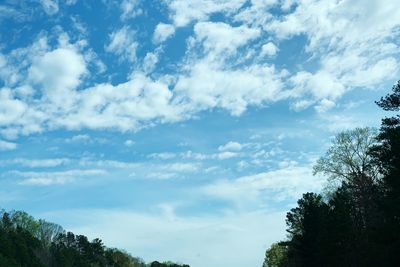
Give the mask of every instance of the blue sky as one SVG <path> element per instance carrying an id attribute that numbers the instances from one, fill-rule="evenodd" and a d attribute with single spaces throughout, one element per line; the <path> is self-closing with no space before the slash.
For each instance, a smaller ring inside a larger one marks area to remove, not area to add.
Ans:
<path id="1" fill-rule="evenodd" d="M 171 0 L 158 1 L 126 0 L 119 1 L 43 0 L 30 1 L 3 0 L 0 4 L 0 204 L 4 209 L 22 209 L 34 215 L 60 224 L 68 230 L 103 239 L 106 245 L 119 247 L 147 260 L 171 260 L 187 263 L 194 267 L 254 267 L 262 265 L 265 250 L 271 243 L 285 238 L 285 213 L 305 191 L 321 191 L 326 183 L 324 177 L 312 176 L 312 164 L 328 148 L 331 139 L 337 132 L 359 126 L 378 126 L 384 115 L 373 102 L 386 94 L 399 76 L 399 52 L 400 6 L 396 0 L 351 1 L 347 0 Z"/>

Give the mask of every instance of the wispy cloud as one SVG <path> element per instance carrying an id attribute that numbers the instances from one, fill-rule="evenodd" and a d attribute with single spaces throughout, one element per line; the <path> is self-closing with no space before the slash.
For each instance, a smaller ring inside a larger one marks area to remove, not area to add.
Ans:
<path id="1" fill-rule="evenodd" d="M 17 144 L 15 143 L 2 140 L 0 140 L 0 151 L 13 150 L 15 150 L 17 148 Z"/>
<path id="2" fill-rule="evenodd" d="M 71 183 L 76 182 L 80 179 L 86 177 L 91 177 L 100 175 L 104 175 L 106 172 L 100 169 L 95 169 L 85 170 L 78 169 L 74 170 L 63 171 L 51 172 L 28 172 L 14 171 L 11 173 L 17 176 L 25 178 L 21 180 L 20 179 L 19 184 L 22 185 L 44 186 L 57 185 L 62 185 Z"/>
<path id="3" fill-rule="evenodd" d="M 175 214 L 173 210 L 167 211 L 160 205 L 156 214 L 140 213 L 127 210 L 75 210 L 44 214 L 45 218 L 55 220 L 67 216 L 74 222 L 81 222 L 80 225 L 73 223 L 67 227 L 77 233 L 84 233 L 91 238 L 100 237 L 108 246 L 122 247 L 139 255 L 147 261 L 156 259 L 160 261 L 170 260 L 188 263 L 194 267 L 204 266 L 204 259 L 207 259 L 207 267 L 218 267 L 228 265 L 233 267 L 252 266 L 261 266 L 263 259 L 264 251 L 271 243 L 283 238 L 284 221 L 285 213 L 280 211 L 274 212 L 247 212 L 239 213 L 229 212 L 215 216 L 182 216 Z M 232 250 L 242 252 L 232 254 Z M 268 233 L 264 232 L 267 227 Z M 215 257 L 217 251 L 219 256 Z"/>

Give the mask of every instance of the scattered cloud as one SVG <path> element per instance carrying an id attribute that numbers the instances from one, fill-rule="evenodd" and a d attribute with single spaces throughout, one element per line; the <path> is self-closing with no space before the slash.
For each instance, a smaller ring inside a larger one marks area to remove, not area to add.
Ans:
<path id="1" fill-rule="evenodd" d="M 59 10 L 58 0 L 40 0 L 40 2 L 45 12 L 49 15 L 55 15 Z"/>
<path id="2" fill-rule="evenodd" d="M 171 12 L 170 15 L 174 23 L 178 27 L 182 27 L 187 25 L 193 21 L 204 21 L 208 19 L 210 15 L 215 13 L 222 12 L 228 14 L 233 13 L 239 9 L 247 0 L 218 0 L 220 1 L 204 0 L 197 1 L 189 0 L 190 1 L 182 0 L 173 0 L 168 2 L 168 6 Z"/>
<path id="3" fill-rule="evenodd" d="M 51 172 L 29 172 L 13 171 L 12 173 L 15 175 L 24 178 L 18 183 L 21 185 L 46 186 L 55 185 L 62 185 L 71 183 L 75 182 L 79 179 L 86 177 L 89 177 L 103 175 L 106 173 L 104 170 L 96 169 L 87 170 L 83 170 L 77 169 L 79 170 L 74 170 Z"/>
<path id="4" fill-rule="evenodd" d="M 148 157 L 156 159 L 166 160 L 174 158 L 177 156 L 175 153 L 167 152 L 164 152 L 160 153 L 153 153 L 148 156 Z"/>
<path id="5" fill-rule="evenodd" d="M 74 142 L 87 142 L 91 140 L 90 136 L 86 134 L 77 134 L 79 135 L 75 135 L 70 138 L 65 139 L 65 142 L 69 143 Z"/>
<path id="6" fill-rule="evenodd" d="M 138 44 L 135 40 L 135 33 L 129 27 L 125 26 L 120 29 L 113 32 L 109 35 L 110 41 L 108 45 L 104 48 L 108 52 L 113 53 L 120 57 L 121 60 L 127 60 L 130 62 L 135 62 L 137 58 L 136 53 L 137 48 Z"/>
<path id="7" fill-rule="evenodd" d="M 140 1 L 141 0 L 123 0 L 121 3 L 120 7 L 122 11 L 121 19 L 124 20 L 126 20 L 130 18 L 133 18 L 142 14 L 143 12 L 143 10 L 139 7 Z"/>
<path id="8" fill-rule="evenodd" d="M 175 27 L 172 25 L 171 24 L 159 23 L 156 27 L 154 31 L 153 38 L 153 42 L 157 44 L 165 41 L 172 36 L 175 32 Z"/>
<path id="9" fill-rule="evenodd" d="M 0 151 L 15 150 L 17 148 L 17 144 L 15 143 L 2 140 L 0 140 Z"/>
<path id="10" fill-rule="evenodd" d="M 43 94 L 43 100 L 48 101 L 50 105 L 46 111 L 48 112 L 52 109 L 69 109 L 74 101 L 75 93 L 74 89 L 81 83 L 81 76 L 86 72 L 86 65 L 82 56 L 73 49 L 67 48 L 58 48 L 34 59 L 32 66 L 28 69 L 28 80 L 41 89 Z"/>
<path id="11" fill-rule="evenodd" d="M 245 176 L 234 179 L 222 179 L 204 187 L 203 189 L 206 194 L 231 201 L 235 203 L 239 206 L 245 205 L 249 203 L 260 203 L 265 201 L 264 197 L 267 196 L 273 201 L 285 201 L 290 200 L 294 201 L 300 197 L 302 193 L 309 191 L 318 192 L 323 188 L 324 179 L 312 175 L 312 170 L 311 166 L 300 166 L 291 164 L 289 165 L 286 164 L 283 168 L 272 171 L 264 172 L 252 175 Z"/>
<path id="12" fill-rule="evenodd" d="M 0 161 L 0 165 L 2 166 L 17 165 L 25 167 L 34 168 L 46 168 L 57 167 L 63 165 L 65 165 L 71 162 L 71 160 L 67 158 L 42 159 L 35 159 L 19 158 L 15 158 L 17 159 L 5 160 Z"/>
<path id="13" fill-rule="evenodd" d="M 264 44 L 261 49 L 261 55 L 262 57 L 266 56 L 270 57 L 271 56 L 275 56 L 279 50 L 277 46 L 273 43 L 271 42 L 267 42 L 269 43 Z"/>
<path id="14" fill-rule="evenodd" d="M 135 142 L 129 139 L 125 141 L 124 144 L 125 146 L 130 147 L 134 145 L 135 143 Z"/>
<path id="15" fill-rule="evenodd" d="M 240 151 L 242 149 L 243 145 L 237 142 L 231 141 L 230 141 L 224 145 L 218 147 L 218 150 L 221 151 Z"/>

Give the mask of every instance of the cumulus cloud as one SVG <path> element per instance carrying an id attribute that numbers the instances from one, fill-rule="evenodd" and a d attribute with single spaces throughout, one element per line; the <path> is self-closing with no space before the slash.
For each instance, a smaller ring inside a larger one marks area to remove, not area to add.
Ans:
<path id="1" fill-rule="evenodd" d="M 180 77 L 175 87 L 175 91 L 182 95 L 182 97 L 188 98 L 192 104 L 191 108 L 194 110 L 201 110 L 213 108 L 222 108 L 227 110 L 233 115 L 237 116 L 243 113 L 249 105 L 261 105 L 268 101 L 277 101 L 281 96 L 282 83 L 280 77 L 273 66 L 263 65 L 254 65 L 244 69 L 236 70 L 223 70 L 216 66 L 207 62 L 199 62 L 191 67 L 191 71 L 189 75 Z"/>
<path id="2" fill-rule="evenodd" d="M 106 51 L 118 55 L 121 59 L 130 61 L 131 62 L 135 62 L 137 57 L 136 56 L 136 52 L 138 45 L 134 38 L 136 34 L 129 27 L 125 26 L 120 29 L 113 32 L 109 35 L 110 39 L 109 44 L 105 48 Z"/>
<path id="3" fill-rule="evenodd" d="M 210 52 L 219 54 L 224 53 L 235 53 L 238 48 L 246 44 L 250 41 L 258 37 L 261 32 L 257 29 L 249 28 L 245 26 L 233 27 L 228 24 L 220 22 L 199 22 L 194 26 L 195 38 L 196 42 L 201 43 L 206 53 Z"/>
<path id="4" fill-rule="evenodd" d="M 88 128 L 98 129 L 99 128 L 109 128 L 113 127 L 123 131 L 141 128 L 141 123 L 146 123 L 156 119 L 161 122 L 179 120 L 182 115 L 179 110 L 171 104 L 172 96 L 172 92 L 168 89 L 168 85 L 158 81 L 154 81 L 142 73 L 135 73 L 128 82 L 119 84 L 115 86 L 108 84 L 100 84 L 82 91 L 78 95 L 77 109 L 72 110 L 62 119 L 54 122 L 58 125 L 73 129 Z"/>
<path id="5" fill-rule="evenodd" d="M 154 31 L 153 38 L 153 42 L 156 43 L 161 43 L 165 41 L 172 36 L 175 32 L 175 27 L 172 25 L 171 24 L 159 23 L 156 27 Z"/>
<path id="6" fill-rule="evenodd" d="M 53 15 L 57 13 L 58 13 L 59 9 L 58 2 L 58 0 L 40 0 L 40 2 L 45 12 L 49 15 Z"/>
<path id="7" fill-rule="evenodd" d="M 267 42 L 269 43 L 264 44 L 261 49 L 261 56 L 272 56 L 276 55 L 279 50 L 277 46 L 273 43 L 271 42 Z"/>
<path id="8" fill-rule="evenodd" d="M 159 51 L 155 51 L 157 52 L 148 52 L 143 60 L 143 70 L 145 73 L 149 73 L 153 71 L 155 69 L 159 59 Z"/>
<path id="9" fill-rule="evenodd" d="M 243 147 L 242 144 L 238 143 L 239 142 L 230 141 L 224 145 L 219 146 L 218 149 L 220 151 L 240 151 L 242 148 Z"/>
<path id="10" fill-rule="evenodd" d="M 81 83 L 81 76 L 86 72 L 86 65 L 82 55 L 72 49 L 64 48 L 57 48 L 35 59 L 32 65 L 29 69 L 28 77 L 33 83 L 41 88 L 45 99 L 58 108 L 66 108 L 72 105 L 75 89 Z"/>
<path id="11" fill-rule="evenodd" d="M 123 0 L 121 3 L 120 7 L 122 11 L 121 19 L 124 20 L 135 17 L 142 14 L 143 12 L 141 8 L 139 8 L 139 6 L 140 0 Z"/>
<path id="12" fill-rule="evenodd" d="M 138 52 L 138 33 L 126 26 L 111 32 L 104 49 L 121 60 L 141 66 L 131 68 L 126 79 L 117 83 L 105 82 L 98 83 L 90 74 L 90 48 L 85 48 L 85 39 L 70 45 L 68 38 L 60 38 L 58 46 L 50 45 L 44 33 L 29 47 L 15 49 L 6 55 L 0 54 L 0 76 L 5 85 L 0 90 L 0 134 L 8 137 L 59 128 L 78 129 L 86 128 L 95 129 L 114 128 L 121 131 L 131 131 L 159 123 L 174 122 L 190 118 L 198 112 L 211 109 L 223 109 L 236 116 L 243 114 L 251 106 L 262 106 L 284 99 L 289 99 L 291 109 L 298 110 L 313 106 L 317 112 L 324 112 L 337 105 L 337 101 L 347 92 L 356 88 L 370 88 L 395 77 L 399 73 L 398 56 L 398 46 L 395 41 L 398 26 L 396 2 L 389 0 L 384 5 L 376 0 L 367 6 L 360 1 L 342 1 L 329 4 L 319 1 L 297 1 L 295 6 L 292 1 L 251 1 L 246 6 L 244 0 L 224 1 L 193 1 L 171 0 L 166 3 L 170 12 L 171 24 L 159 23 L 151 38 L 155 45 L 173 37 L 176 27 L 193 27 L 192 35 L 187 38 L 187 47 L 182 60 L 173 64 L 171 73 L 166 74 L 158 67 L 163 55 L 161 50 Z M 272 57 L 278 52 L 285 53 L 283 46 L 278 49 L 275 45 L 283 40 L 296 42 L 300 34 L 306 41 L 305 47 L 301 47 L 311 64 L 300 62 L 294 67 L 283 69 L 269 60 L 267 65 L 259 56 Z M 128 13 L 136 9 L 139 1 L 126 1 L 121 2 L 121 8 Z M 214 22 L 209 20 L 213 14 L 224 14 L 225 21 Z M 273 6 L 286 11 L 280 17 L 269 11 Z M 42 1 L 53 7 L 57 1 Z M 111 80 L 113 74 L 107 73 Z"/>

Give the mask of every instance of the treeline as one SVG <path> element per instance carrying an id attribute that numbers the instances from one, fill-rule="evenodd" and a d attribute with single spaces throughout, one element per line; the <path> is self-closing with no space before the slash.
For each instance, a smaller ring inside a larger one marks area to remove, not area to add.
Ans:
<path id="1" fill-rule="evenodd" d="M 71 232 L 67 232 L 59 225 L 42 220 L 36 220 L 27 213 L 20 211 L 7 212 L 0 209 L 0 267 L 191 267 L 188 265 L 182 265 L 170 262 L 165 262 L 161 263 L 156 261 L 147 264 L 139 258 L 133 257 L 126 252 L 115 248 L 108 248 L 104 246 L 101 240 L 97 238 L 91 241 L 84 235 L 76 235 Z"/>
<path id="2" fill-rule="evenodd" d="M 275 243 L 267 250 L 264 265 L 271 267 L 304 266 L 310 267 L 317 266 L 400 266 L 400 115 L 383 119 L 379 133 L 369 128 L 350 130 L 337 135 L 330 149 L 317 161 L 313 172 L 325 174 L 328 178 L 331 188 L 322 195 L 314 193 L 305 193 L 298 202 L 298 206 L 290 210 L 286 215 L 287 233 L 287 240 Z M 400 81 L 392 88 L 393 92 L 376 103 L 386 111 L 400 111 Z"/>

